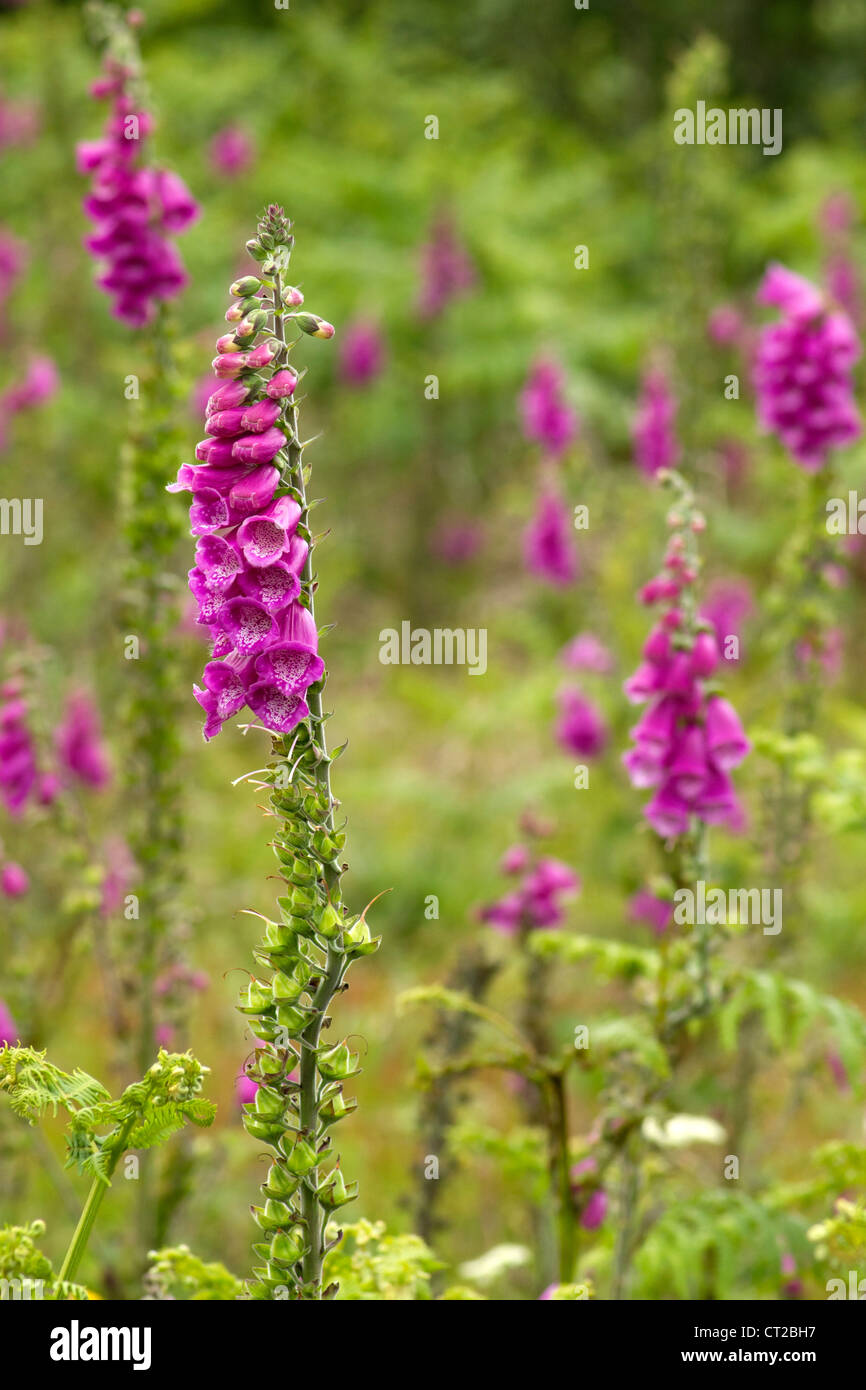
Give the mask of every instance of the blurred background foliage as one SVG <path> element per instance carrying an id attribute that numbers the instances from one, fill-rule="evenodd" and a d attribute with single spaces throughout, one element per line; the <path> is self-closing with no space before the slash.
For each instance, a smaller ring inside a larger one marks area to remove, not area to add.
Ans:
<path id="1" fill-rule="evenodd" d="M 853 255 L 863 265 L 866 10 L 852 0 L 590 5 L 487 0 L 419 6 L 391 0 L 241 5 L 199 0 L 147 0 L 142 39 L 159 162 L 181 172 L 204 212 L 180 245 L 191 285 L 171 311 L 186 459 L 203 430 L 194 395 L 222 326 L 226 292 L 263 204 L 280 201 L 295 219 L 297 274 L 309 307 L 338 325 L 334 345 L 309 342 L 305 434 L 323 436 L 309 451 L 326 539 L 318 551 L 321 616 L 338 626 L 326 637 L 333 742 L 350 741 L 335 781 L 350 823 L 348 895 L 357 909 L 386 888 L 372 915 L 384 948 L 355 969 L 340 1024 L 364 1039 L 359 1113 L 339 1136 L 348 1171 L 362 1180 L 357 1215 L 410 1231 L 410 1196 L 424 1151 L 412 1074 L 425 1020 L 395 1011 L 399 991 L 446 974 L 460 949 L 483 934 L 473 910 L 500 891 L 497 863 L 528 806 L 553 820 L 548 847 L 584 877 L 570 922 L 587 933 L 646 941 L 646 928 L 629 922 L 626 903 L 656 863 L 619 761 L 632 715 L 620 692 L 647 628 L 633 594 L 652 573 L 664 542 L 665 503 L 633 466 L 629 431 L 640 371 L 652 349 L 666 347 L 678 382 L 686 465 L 706 504 L 708 578 L 744 576 L 757 602 L 729 688 L 747 724 L 772 725 L 781 693 L 762 599 L 797 510 L 798 470 L 757 432 L 747 369 L 705 331 L 710 311 L 729 301 L 753 318 L 753 293 L 769 259 L 821 279 L 820 203 L 843 189 L 859 209 Z M 40 687 L 49 711 L 71 680 L 96 688 L 110 742 L 124 746 L 114 719 L 130 676 L 118 623 L 121 552 L 117 505 L 119 461 L 131 420 L 124 379 L 144 369 L 144 343 L 111 318 L 87 257 L 74 143 L 98 135 L 103 111 L 86 94 L 99 60 L 84 40 L 80 6 L 36 0 L 0 15 L 4 99 L 38 103 L 39 136 L 2 151 L 2 224 L 27 247 L 27 267 L 8 304 L 2 386 L 29 348 L 49 352 L 61 371 L 61 392 L 43 411 L 16 422 L 2 459 L 5 496 L 43 496 L 46 538 L 39 548 L 1 541 L 2 609 L 55 654 Z M 192 961 L 211 981 L 195 1004 L 190 1033 L 221 1107 L 213 1131 L 192 1141 L 201 1167 L 171 1235 L 245 1273 L 259 1160 L 239 1124 L 234 1084 L 249 1042 L 232 1004 L 257 931 L 238 908 L 269 909 L 273 863 L 253 791 L 230 782 L 265 759 L 262 735 L 226 732 L 205 748 L 191 694 L 182 727 L 189 877 L 182 903 Z M 566 462 L 567 498 L 589 506 L 590 530 L 579 534 L 581 579 L 566 591 L 549 591 L 524 573 L 521 538 L 538 487 L 538 460 L 520 434 L 517 397 L 533 357 L 545 350 L 561 360 L 583 429 Z M 796 920 L 785 921 L 785 963 L 796 973 L 861 1005 L 866 999 L 865 895 L 857 831 L 822 835 Z M 750 1147 L 758 1173 L 798 1179 L 815 1138 L 858 1137 L 859 1107 L 834 1087 L 820 1052 L 794 1057 L 792 1069 L 820 1083 L 793 1097 L 776 1048 L 765 1042 Z M 435 1252 L 451 1268 L 499 1242 L 528 1238 L 519 1182 L 470 1146 L 442 1201 L 448 1222 Z M 610 745 L 582 792 L 552 733 L 564 642 L 590 629 L 613 649 L 615 672 L 587 680 L 611 727 Z M 672 111 L 697 100 L 784 110 L 784 149 L 676 147 Z M 379 631 L 401 624 L 488 628 L 488 673 L 379 664 Z M 103 1072 L 111 1041 L 84 943 L 68 993 L 49 1025 L 53 1058 Z M 420 251 L 438 214 L 449 215 L 477 270 L 476 286 L 433 321 L 417 315 Z M 832 746 L 862 745 L 862 577 L 856 573 L 837 598 L 847 660 L 829 699 L 823 732 Z M 61 1249 L 69 1187 L 46 1161 L 27 1165 L 4 1196 L 4 1221 L 30 1211 L 48 1221 L 47 1251 Z M 761 883 L 761 760 L 753 756 L 739 774 L 752 821 L 746 837 L 713 836 L 720 882 Z M 557 1025 L 562 1040 L 587 1013 L 623 1006 L 622 987 L 599 985 L 583 963 L 556 967 Z M 339 379 L 339 333 L 358 316 L 377 322 L 387 347 L 383 373 L 359 391 Z M 686 1069 L 676 1101 L 684 1109 L 728 1117 L 737 1073 L 731 1060 Z M 2 911 L 18 945 L 47 932 L 63 886 L 50 878 Z M 496 1077 L 469 1087 L 475 1119 L 505 1133 L 520 1120 L 514 1094 Z M 256 155 L 233 179 L 213 169 L 208 144 L 228 124 L 247 132 Z M 481 549 L 464 564 L 445 564 L 432 543 L 439 525 L 468 519 L 481 529 Z M 93 1244 L 92 1273 L 111 1266 L 132 1198 L 119 1182 L 110 1223 Z M 723 440 L 739 441 L 748 461 L 733 493 L 718 460 Z M 7 845 L 35 871 L 41 834 L 9 827 Z M 177 637 L 189 686 L 200 671 L 203 643 L 186 628 Z M 493 936 L 487 947 L 505 963 L 496 987 L 503 1004 L 516 987 L 507 942 Z M 573 1098 L 580 1131 L 593 1122 L 593 1077 L 582 1078 Z M 89 809 L 98 839 L 123 817 L 96 804 Z M 497 1287 L 534 1298 L 529 1274 L 518 1269 Z M 682 1181 L 700 1190 L 711 1161 L 692 1158 Z M 863 446 L 845 455 L 845 485 L 862 477 Z M 741 373 L 740 400 L 723 399 L 725 373 Z M 736 1291 L 749 1297 L 760 1284 L 747 1265 Z M 575 246 L 589 248 L 589 268 L 574 269 Z M 424 398 L 429 375 L 439 377 L 438 401 Z M 179 576 L 191 562 L 191 543 L 176 555 Z M 439 139 L 424 138 L 427 116 L 438 117 Z"/>

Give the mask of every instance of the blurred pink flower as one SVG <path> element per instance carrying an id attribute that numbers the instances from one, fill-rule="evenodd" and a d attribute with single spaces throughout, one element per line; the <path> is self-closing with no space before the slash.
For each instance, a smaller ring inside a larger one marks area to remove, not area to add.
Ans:
<path id="1" fill-rule="evenodd" d="M 130 849 L 121 837 L 111 837 L 104 846 L 104 869 L 101 890 L 100 912 L 103 917 L 107 918 L 120 911 L 136 875 L 136 865 Z"/>
<path id="2" fill-rule="evenodd" d="M 16 146 L 22 146 L 32 143 L 38 133 L 40 121 L 38 108 L 34 103 L 0 99 L 0 150 Z"/>
<path id="3" fill-rule="evenodd" d="M 632 429 L 636 464 L 650 478 L 663 469 L 675 468 L 681 452 L 674 428 L 677 404 L 665 373 L 656 365 L 646 371 L 642 378 L 639 401 Z"/>
<path id="4" fill-rule="evenodd" d="M 568 404 L 563 395 L 564 374 L 560 366 L 552 359 L 542 358 L 534 364 L 521 394 L 520 403 L 524 435 L 530 442 L 539 443 L 552 458 L 560 458 L 578 434 L 578 421 L 576 413 Z"/>
<path id="5" fill-rule="evenodd" d="M 742 336 L 745 326 L 742 314 L 735 306 L 728 304 L 723 304 L 714 309 L 710 315 L 707 326 L 708 332 L 711 339 L 720 346 L 726 346 L 736 344 Z"/>
<path id="6" fill-rule="evenodd" d="M 743 624 L 753 611 L 753 603 L 750 587 L 744 579 L 721 579 L 711 584 L 700 610 L 700 616 L 713 624 L 720 655 L 732 664 L 739 662 L 742 630 Z M 737 637 L 736 655 L 726 655 L 726 642 L 729 637 Z"/>
<path id="7" fill-rule="evenodd" d="M 629 911 L 632 919 L 650 927 L 656 935 L 662 935 L 672 922 L 673 908 L 671 901 L 656 896 L 644 887 L 633 895 L 629 903 Z"/>
<path id="8" fill-rule="evenodd" d="M 4 1000 L 0 997 L 0 1045 L 6 1044 L 12 1047 L 18 1040 L 19 1034 L 11 1014 Z"/>
<path id="9" fill-rule="evenodd" d="M 343 332 L 339 348 L 339 369 L 343 381 L 356 388 L 366 385 L 380 374 L 384 366 L 385 354 L 383 338 L 377 326 L 369 320 L 356 320 L 348 325 Z"/>
<path id="10" fill-rule="evenodd" d="M 6 861 L 0 870 L 0 889 L 4 896 L 12 898 L 24 896 L 29 891 L 30 881 L 26 872 L 20 865 L 13 861 Z"/>
<path id="11" fill-rule="evenodd" d="M 421 248 L 421 282 L 417 303 L 418 311 L 423 319 L 436 318 L 455 299 L 465 294 L 474 287 L 477 278 L 474 264 L 460 241 L 450 218 L 443 214 L 436 218 L 431 228 L 428 239 Z"/>
<path id="12" fill-rule="evenodd" d="M 435 526 L 430 539 L 430 548 L 432 553 L 445 564 L 459 566 L 467 563 L 473 559 L 483 543 L 484 534 L 482 524 L 473 518 L 454 517 L 440 521 Z"/>
<path id="13" fill-rule="evenodd" d="M 236 125 L 229 125 L 215 134 L 210 143 L 209 155 L 212 168 L 219 174 L 230 178 L 237 177 L 251 167 L 255 157 L 255 147 L 251 137 L 244 129 Z"/>
<path id="14" fill-rule="evenodd" d="M 578 575 L 577 556 L 572 536 L 571 515 L 565 504 L 555 492 L 546 489 L 538 498 L 534 517 L 524 532 L 524 561 L 529 572 L 555 586 L 564 587 L 572 583 Z"/>
<path id="15" fill-rule="evenodd" d="M 606 746 L 608 733 L 604 719 L 592 702 L 576 687 L 567 687 L 560 692 L 558 699 L 559 709 L 555 732 L 561 748 L 568 753 L 584 757 L 592 758 L 601 754 Z"/>
<path id="16" fill-rule="evenodd" d="M 613 659 L 609 651 L 593 633 L 581 633 L 571 640 L 561 652 L 560 660 L 567 669 L 589 671 L 599 674 L 607 674 L 613 669 Z"/>
<path id="17" fill-rule="evenodd" d="M 63 769 L 91 787 L 101 789 L 107 785 L 111 775 L 107 756 L 103 745 L 99 715 L 93 702 L 84 691 L 76 691 L 67 700 L 65 715 L 54 735 L 58 757 Z"/>

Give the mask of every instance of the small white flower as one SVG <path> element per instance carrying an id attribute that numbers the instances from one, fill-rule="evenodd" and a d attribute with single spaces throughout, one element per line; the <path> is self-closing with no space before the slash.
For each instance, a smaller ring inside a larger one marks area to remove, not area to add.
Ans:
<path id="1" fill-rule="evenodd" d="M 649 1116 L 643 1121 L 642 1132 L 646 1139 L 662 1147 L 675 1148 L 685 1147 L 697 1143 L 719 1144 L 725 1141 L 726 1131 L 718 1122 L 709 1117 L 682 1114 L 676 1115 L 661 1123 L 654 1116 Z"/>
<path id="2" fill-rule="evenodd" d="M 490 1282 L 507 1269 L 519 1267 L 529 1262 L 530 1252 L 527 1247 L 516 1244 L 501 1244 L 492 1248 L 480 1256 L 459 1266 L 459 1274 L 463 1278 L 481 1283 Z"/>

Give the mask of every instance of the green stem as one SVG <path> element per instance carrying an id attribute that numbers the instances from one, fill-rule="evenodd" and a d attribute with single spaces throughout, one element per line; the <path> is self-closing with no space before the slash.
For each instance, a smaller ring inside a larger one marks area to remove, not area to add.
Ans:
<path id="1" fill-rule="evenodd" d="M 71 1281 L 77 1271 L 105 1195 L 110 1185 L 110 1179 L 119 1160 L 125 1150 L 129 1135 L 139 1117 L 137 1113 L 131 1116 L 118 1133 L 116 1144 L 112 1145 L 112 1154 L 105 1178 L 99 1177 L 94 1178 L 75 1231 L 63 1261 L 58 1277 L 59 1281 Z"/>
<path id="2" fill-rule="evenodd" d="M 560 1073 L 550 1076 L 556 1122 L 554 1137 L 556 1145 L 555 1160 L 555 1172 L 559 1186 L 557 1219 L 559 1239 L 559 1279 L 561 1283 L 569 1283 L 573 1279 L 576 1256 L 576 1235 L 575 1216 L 570 1179 L 568 1111 L 564 1076 Z"/>
<path id="3" fill-rule="evenodd" d="M 326 1012 L 339 989 L 348 963 L 339 937 L 327 950 L 324 972 L 312 998 L 315 1015 L 301 1037 L 299 1112 L 300 1127 L 312 1144 L 318 1144 L 320 1121 L 319 1113 L 320 1095 L 317 1049 Z M 312 1298 L 321 1299 L 324 1250 L 324 1219 L 317 1192 L 319 1170 L 318 1166 L 306 1175 L 301 1188 L 300 1201 L 307 1246 L 302 1262 L 302 1282 Z M 303 592 L 307 597 L 310 614 L 315 622 L 313 558 L 313 538 L 309 522 L 297 404 L 293 401 L 286 411 L 290 432 L 288 451 L 290 480 L 300 506 L 303 522 L 309 534 L 309 550 L 301 578 Z M 320 753 L 314 772 L 327 811 L 324 825 L 333 833 L 335 801 L 332 793 L 322 703 L 323 683 L 319 682 L 307 691 L 311 730 Z M 341 889 L 342 863 L 336 858 L 323 864 L 325 882 L 332 905 L 337 907 L 342 898 Z M 277 271 L 274 275 L 274 332 L 278 340 L 285 345 L 285 331 L 281 309 L 281 277 Z M 285 740 L 275 740 L 275 751 L 285 757 L 288 752 Z"/>

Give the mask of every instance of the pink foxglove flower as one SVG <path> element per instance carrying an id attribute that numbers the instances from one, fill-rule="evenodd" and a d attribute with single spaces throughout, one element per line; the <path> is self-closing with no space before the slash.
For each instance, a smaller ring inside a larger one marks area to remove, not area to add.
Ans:
<path id="1" fill-rule="evenodd" d="M 633 425 L 633 438 L 636 463 L 644 474 L 652 478 L 661 470 L 674 468 L 678 462 L 680 450 L 674 427 L 677 408 L 677 404 L 666 375 L 657 365 L 646 370 L 643 377 L 637 411 Z"/>
<path id="2" fill-rule="evenodd" d="M 474 287 L 476 280 L 475 266 L 458 238 L 450 218 L 444 215 L 436 219 L 421 253 L 421 283 L 417 305 L 419 314 L 425 319 L 437 318 L 454 299 L 464 295 Z"/>
<path id="3" fill-rule="evenodd" d="M 38 781 L 35 747 L 27 720 L 28 708 L 16 683 L 8 682 L 0 690 L 0 796 L 12 816 L 21 815 L 29 798 L 36 793 Z"/>
<path id="4" fill-rule="evenodd" d="M 4 1000 L 0 997 L 0 1046 L 5 1044 L 11 1047 L 19 1040 L 19 1034 L 11 1014 Z"/>
<path id="5" fill-rule="evenodd" d="M 635 893 L 629 903 L 629 912 L 633 920 L 648 926 L 657 935 L 663 935 L 673 919 L 673 905 L 669 899 L 658 897 L 648 889 L 644 888 Z"/>
<path id="6" fill-rule="evenodd" d="M 24 869 L 17 863 L 13 861 L 6 861 L 0 869 L 0 891 L 5 897 L 14 898 L 24 896 L 29 891 L 30 883 L 29 877 Z"/>
<path id="7" fill-rule="evenodd" d="M 852 200 L 844 191 L 829 195 L 820 208 L 819 225 L 825 245 L 824 278 L 828 293 L 838 306 L 845 311 L 856 326 L 861 324 L 862 310 L 860 277 L 851 249 L 851 230 L 856 210 Z"/>
<path id="8" fill-rule="evenodd" d="M 830 309 L 820 291 L 806 280 L 778 264 L 769 267 L 757 294 L 760 303 L 778 308 L 781 319 L 766 326 L 760 335 L 754 371 L 759 420 L 764 429 L 776 433 L 787 450 L 807 472 L 816 472 L 824 466 L 831 450 L 848 444 L 859 437 L 862 427 L 853 392 L 852 369 L 860 354 L 860 343 L 852 321 L 844 311 Z"/>
<path id="9" fill-rule="evenodd" d="M 301 578 L 309 557 L 309 540 L 297 533 L 302 510 L 283 480 L 290 442 L 285 412 L 299 378 L 286 362 L 286 347 L 267 335 L 266 321 L 251 317 L 272 303 L 260 277 L 248 274 L 233 284 L 230 291 L 243 314 L 229 318 L 236 330 L 218 340 L 222 351 L 213 364 L 218 381 L 205 405 L 205 437 L 196 447 L 197 465 L 183 464 L 169 491 L 187 490 L 193 494 L 190 516 L 192 534 L 197 538 L 195 567 L 189 572 L 189 586 L 198 604 L 197 623 L 210 631 L 213 653 L 193 694 L 205 713 L 204 737 L 211 740 L 228 720 L 246 706 L 271 733 L 288 733 L 310 714 L 304 693 L 324 676 L 324 664 L 318 653 L 318 632 L 308 609 L 300 602 Z M 313 314 L 291 313 L 296 325 L 313 336 L 331 336 L 333 328 Z M 282 297 L 285 307 L 300 303 L 299 292 L 287 290 Z M 247 321 L 255 326 L 251 335 L 243 331 Z M 268 217 L 284 216 L 276 209 L 269 209 Z M 238 365 L 230 374 L 223 363 Z M 264 333 L 256 347 L 249 344 Z"/>
<path id="10" fill-rule="evenodd" d="M 622 757 L 633 786 L 654 792 L 643 813 L 656 832 L 666 840 L 685 834 L 694 823 L 723 824 L 734 830 L 741 827 L 742 813 L 729 773 L 748 754 L 750 746 L 733 706 L 707 683 L 719 667 L 720 653 L 715 635 L 706 624 L 688 619 L 694 603 L 692 591 L 697 575 L 697 558 L 693 549 L 694 535 L 705 523 L 684 499 L 669 519 L 674 531 L 668 546 L 663 572 L 643 588 L 642 599 L 648 605 L 659 605 L 662 611 L 643 648 L 643 662 L 625 684 L 625 693 L 634 704 L 648 702 L 648 708 L 630 734 L 635 745 Z"/>
<path id="11" fill-rule="evenodd" d="M 255 147 L 251 137 L 244 129 L 236 125 L 230 125 L 217 132 L 211 141 L 209 151 L 210 163 L 215 172 L 227 178 L 235 178 L 247 171 L 255 160 Z"/>
<path id="12" fill-rule="evenodd" d="M 385 348 L 381 332 L 373 322 L 360 319 L 346 326 L 339 354 L 339 369 L 342 380 L 351 387 L 360 388 L 367 385 L 382 373 L 385 360 Z"/>
<path id="13" fill-rule="evenodd" d="M 565 668 L 580 671 L 588 671 L 602 675 L 610 673 L 613 668 L 613 659 L 609 651 L 594 633 L 581 633 L 571 640 L 561 652 L 560 659 Z"/>
<path id="14" fill-rule="evenodd" d="M 84 244 L 102 266 L 97 283 L 111 297 L 114 316 L 133 327 L 139 327 L 152 320 L 157 302 L 175 297 L 185 285 L 187 277 L 172 238 L 185 230 L 199 216 L 199 207 L 178 175 L 148 165 L 145 146 L 153 124 L 149 114 L 138 109 L 131 89 L 133 73 L 110 56 L 106 60 L 103 78 L 93 86 L 94 96 L 110 101 L 110 113 L 101 139 L 80 143 L 77 149 L 78 172 L 92 175 L 91 190 L 83 206 L 95 229 Z"/>
<path id="15" fill-rule="evenodd" d="M 567 687 L 561 691 L 558 698 L 559 710 L 556 726 L 556 738 L 565 752 L 583 757 L 594 758 L 602 753 L 607 743 L 608 733 L 605 721 L 593 703 L 576 687 Z"/>
<path id="16" fill-rule="evenodd" d="M 561 368 L 556 362 L 545 358 L 537 361 L 533 366 L 520 398 L 523 432 L 528 441 L 540 444 L 550 458 L 558 459 L 564 453 L 576 438 L 578 431 L 577 415 L 564 398 L 563 390 L 564 376 Z"/>
<path id="17" fill-rule="evenodd" d="M 79 690 L 68 698 L 64 716 L 55 733 L 55 742 L 59 765 L 65 773 L 96 789 L 102 789 L 109 783 L 111 775 L 109 763 L 102 739 L 99 716 L 95 706 L 87 694 Z"/>
<path id="18" fill-rule="evenodd" d="M 527 571 L 555 586 L 564 587 L 572 583 L 578 575 L 578 561 L 573 539 L 571 514 L 557 493 L 547 488 L 538 498 L 535 515 L 524 533 L 524 557 Z"/>
<path id="19" fill-rule="evenodd" d="M 450 517 L 442 520 L 435 525 L 431 534 L 430 543 L 431 553 L 446 565 L 457 567 L 468 564 L 476 556 L 484 541 L 484 529 L 478 521 L 469 517 Z"/>
<path id="20" fill-rule="evenodd" d="M 33 103 L 9 100 L 0 97 L 0 151 L 12 147 L 30 145 L 39 133 L 40 118 L 38 109 Z"/>
<path id="21" fill-rule="evenodd" d="M 737 345 L 744 335 L 745 326 L 742 314 L 735 306 L 728 304 L 722 304 L 711 312 L 706 329 L 712 341 L 721 346 Z"/>
<path id="22" fill-rule="evenodd" d="M 710 585 L 700 609 L 700 616 L 712 624 L 720 653 L 725 660 L 735 665 L 740 660 L 743 625 L 753 611 L 753 602 L 750 588 L 744 579 L 717 580 Z M 731 642 L 732 637 L 736 639 L 735 643 Z"/>
<path id="23" fill-rule="evenodd" d="M 540 928 L 558 926 L 564 919 L 564 902 L 581 890 L 580 877 L 561 861 L 550 857 L 534 860 L 520 845 L 508 851 L 501 867 L 504 873 L 521 876 L 517 887 L 502 898 L 479 909 L 479 918 L 504 934 L 508 935 Z"/>

